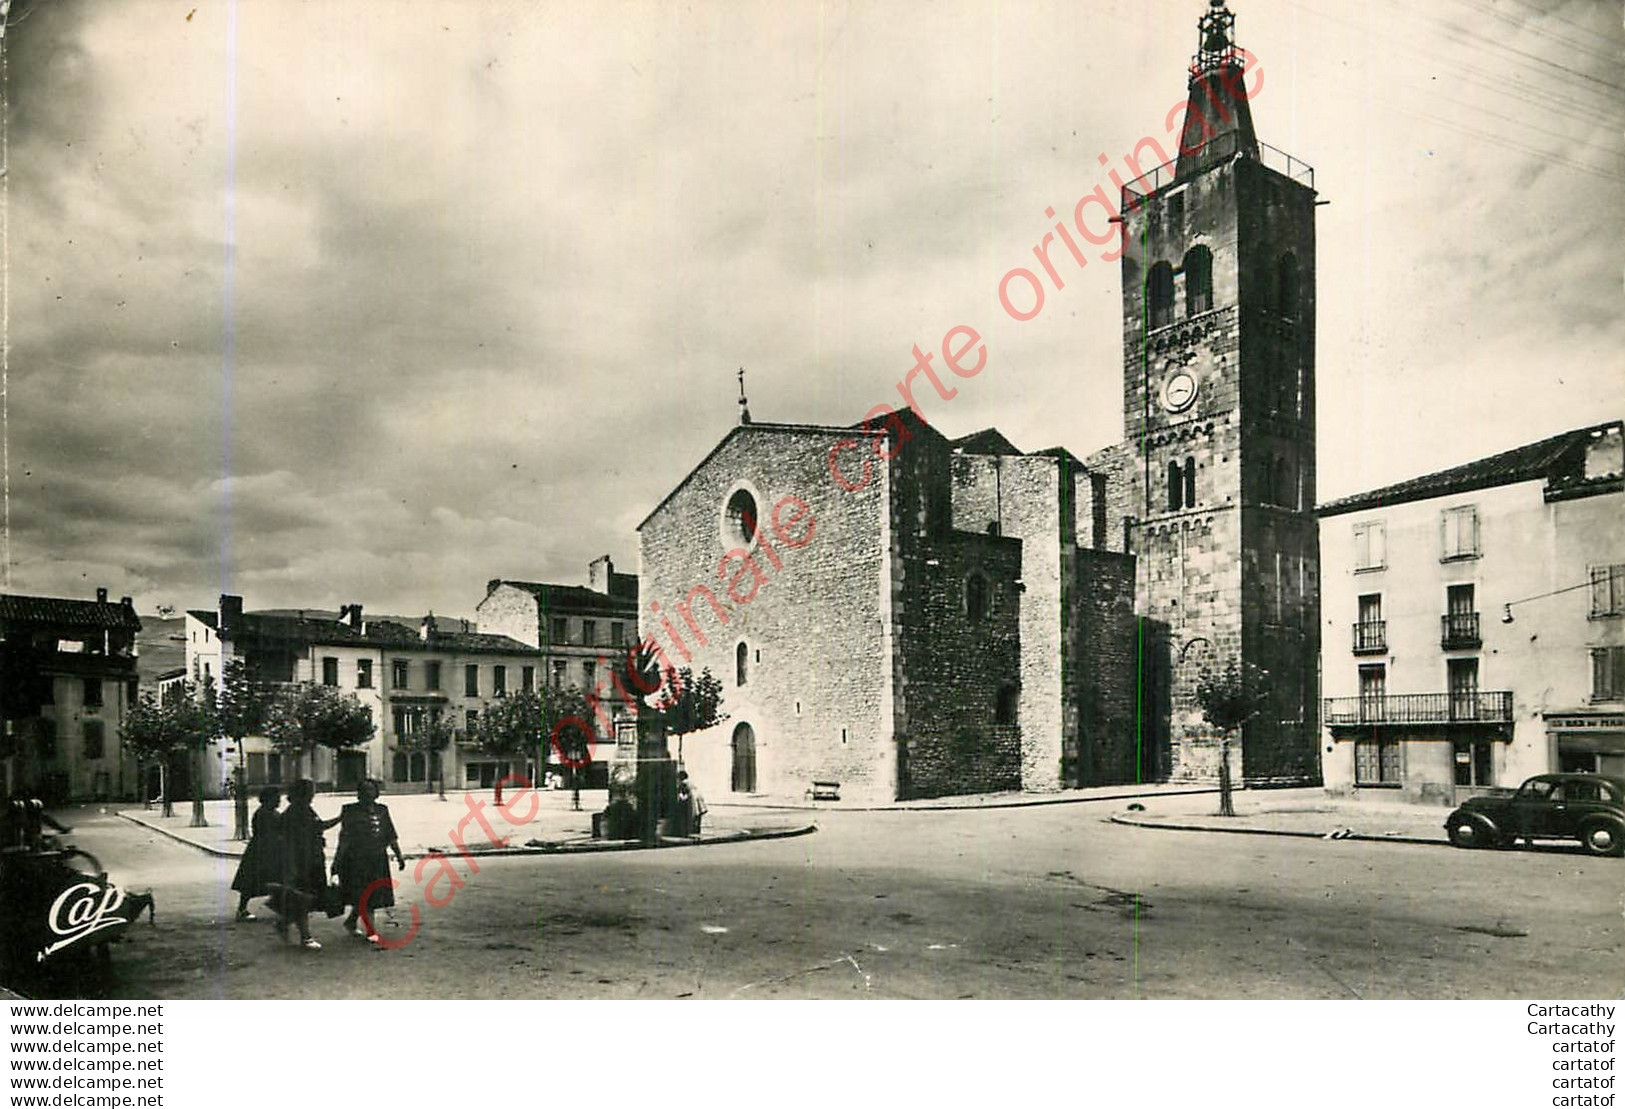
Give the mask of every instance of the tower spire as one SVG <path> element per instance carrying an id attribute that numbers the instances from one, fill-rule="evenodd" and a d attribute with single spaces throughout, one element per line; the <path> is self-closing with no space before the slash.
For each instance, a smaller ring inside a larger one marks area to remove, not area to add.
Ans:
<path id="1" fill-rule="evenodd" d="M 1199 21 L 1199 51 L 1193 60 L 1194 72 L 1209 72 L 1216 69 L 1235 49 L 1233 34 L 1235 16 L 1228 9 L 1224 0 L 1210 0 L 1209 10 Z"/>
<path id="2" fill-rule="evenodd" d="M 1238 155 L 1255 159 L 1260 156 L 1243 77 L 1249 56 L 1236 45 L 1234 34 L 1235 17 L 1223 0 L 1209 0 L 1208 10 L 1199 20 L 1198 50 L 1190 65 L 1187 109 L 1180 142 L 1175 179 L 1185 179 Z"/>
<path id="3" fill-rule="evenodd" d="M 744 367 L 740 367 L 737 374 L 740 394 L 738 401 L 740 408 L 740 423 L 744 425 L 752 422 L 747 400 L 744 381 L 745 375 Z"/>

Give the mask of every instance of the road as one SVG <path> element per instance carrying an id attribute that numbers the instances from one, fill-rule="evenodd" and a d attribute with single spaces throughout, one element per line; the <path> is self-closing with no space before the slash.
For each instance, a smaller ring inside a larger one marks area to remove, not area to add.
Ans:
<path id="1" fill-rule="evenodd" d="M 344 936 L 337 921 L 317 921 L 318 953 L 280 944 L 269 922 L 233 923 L 232 860 L 215 859 L 93 808 L 73 813 L 76 843 L 98 855 L 117 882 L 158 895 L 157 927 L 140 924 L 115 951 L 114 980 L 95 992 L 122 998 L 387 998 L 760 998 L 1614 998 L 1625 984 L 1621 915 L 1625 860 L 1596 859 L 1562 848 L 1506 852 L 1137 829 L 1106 823 L 1111 803 L 953 812 L 818 813 L 819 832 L 795 839 L 641 852 L 485 859 L 444 907 L 431 906 L 408 884 L 385 936 L 403 938 L 411 902 L 421 911 L 419 932 L 404 948 L 383 952 Z"/>

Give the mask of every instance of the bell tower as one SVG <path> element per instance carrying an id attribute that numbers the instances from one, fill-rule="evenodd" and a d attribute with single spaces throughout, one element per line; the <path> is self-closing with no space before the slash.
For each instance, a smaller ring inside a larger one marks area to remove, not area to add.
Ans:
<path id="1" fill-rule="evenodd" d="M 1312 168 L 1257 140 L 1249 98 L 1262 89 L 1262 66 L 1234 42 L 1235 17 L 1221 0 L 1213 0 L 1199 24 L 1198 49 L 1188 72 L 1188 101 L 1178 151 L 1169 161 L 1123 187 L 1123 260 L 1125 448 L 1132 488 L 1130 537 L 1137 555 L 1137 608 L 1144 619 L 1142 737 L 1148 777 L 1207 778 L 1217 775 L 1219 748 L 1196 700 L 1201 675 L 1222 672 L 1232 660 L 1266 672 L 1267 706 L 1243 727 L 1231 771 L 1249 780 L 1314 779 L 1318 774 L 1319 553 L 1315 503 L 1315 194 Z"/>

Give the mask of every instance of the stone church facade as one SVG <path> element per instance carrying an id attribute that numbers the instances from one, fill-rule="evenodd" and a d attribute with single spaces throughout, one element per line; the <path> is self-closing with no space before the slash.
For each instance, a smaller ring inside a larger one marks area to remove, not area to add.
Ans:
<path id="1" fill-rule="evenodd" d="M 727 722 L 684 740 L 683 761 L 704 792 L 877 801 L 1015 789 L 1034 791 L 1160 779 L 1211 779 L 1220 749 L 1195 700 L 1199 676 L 1237 659 L 1269 673 L 1270 704 L 1242 730 L 1235 770 L 1252 781 L 1316 778 L 1319 536 L 1315 519 L 1313 171 L 1258 141 L 1244 94 L 1244 60 L 1231 41 L 1231 14 L 1218 4 L 1203 18 L 1180 156 L 1123 189 L 1124 440 L 1081 461 L 1062 448 L 1024 453 L 994 429 L 950 441 L 910 412 L 848 427 L 740 422 L 641 524 L 641 635 L 653 635 L 674 665 L 711 669 L 723 682 Z"/>
<path id="2" fill-rule="evenodd" d="M 860 802 L 1132 780 L 1134 717 L 1133 557 L 1077 545 L 1077 486 L 1087 475 L 1065 451 L 1023 454 L 992 430 L 952 442 L 906 412 L 869 432 L 859 427 L 742 423 L 641 524 L 643 626 L 675 665 L 709 669 L 723 681 L 726 722 L 683 740 L 684 763 L 704 793 L 802 797 L 817 791 Z M 852 472 L 836 481 L 832 466 Z"/>

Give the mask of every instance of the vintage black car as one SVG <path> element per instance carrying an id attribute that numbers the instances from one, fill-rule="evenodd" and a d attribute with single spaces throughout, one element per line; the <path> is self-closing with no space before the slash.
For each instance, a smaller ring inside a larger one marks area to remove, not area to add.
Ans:
<path id="1" fill-rule="evenodd" d="M 1625 854 L 1625 779 L 1593 774 L 1544 774 L 1527 779 L 1517 791 L 1501 791 L 1468 799 L 1448 816 L 1445 826 L 1452 843 L 1459 847 L 1513 847 L 1519 840 L 1574 839 L 1593 855 L 1614 856 Z"/>
<path id="2" fill-rule="evenodd" d="M 97 991 L 110 966 L 109 943 L 120 938 L 143 910 L 153 919 L 154 903 L 151 893 L 129 893 L 110 881 L 104 868 L 90 853 L 68 846 L 45 830 L 47 825 L 63 833 L 70 831 L 50 818 L 39 800 L 14 799 L 0 807 L 0 922 L 0 986 L 26 996 L 80 996 Z"/>

